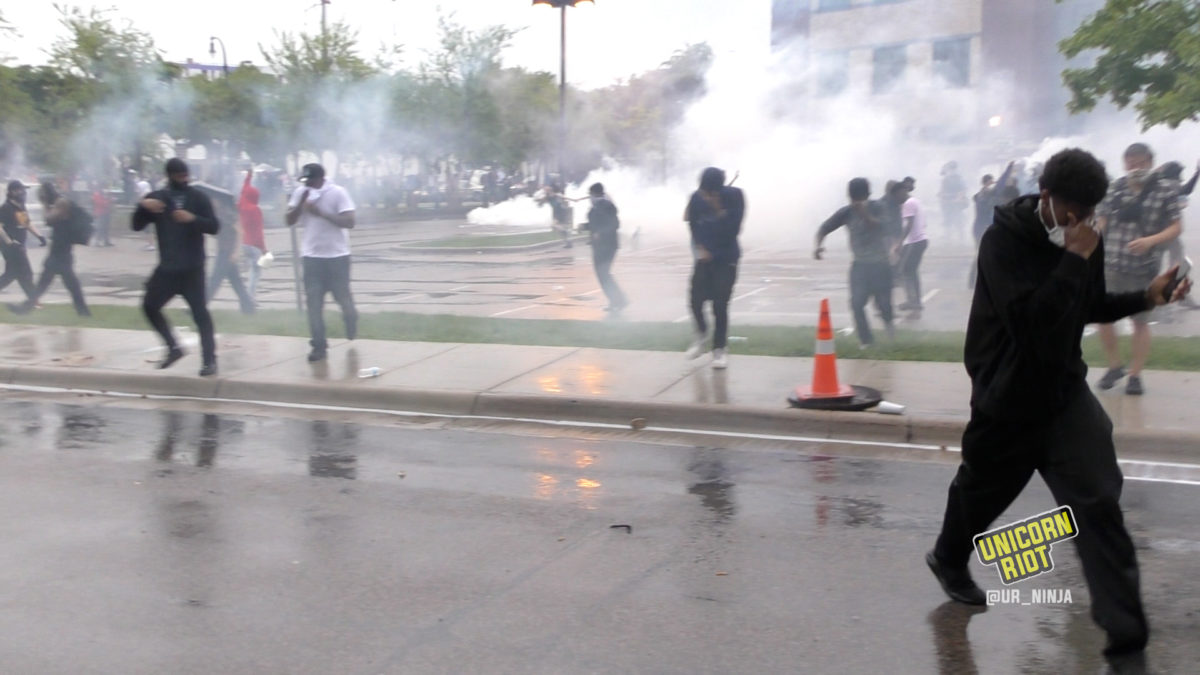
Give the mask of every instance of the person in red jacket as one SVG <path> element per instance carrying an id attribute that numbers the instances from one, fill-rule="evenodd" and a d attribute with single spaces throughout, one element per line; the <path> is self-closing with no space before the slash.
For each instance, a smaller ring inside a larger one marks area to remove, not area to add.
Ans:
<path id="1" fill-rule="evenodd" d="M 263 216 L 259 205 L 260 191 L 252 185 L 253 169 L 247 171 L 238 204 L 239 217 L 242 225 L 242 239 L 244 256 L 248 263 L 250 272 L 248 292 L 251 298 L 255 297 L 257 285 L 261 274 L 260 260 L 269 252 L 265 243 Z"/>

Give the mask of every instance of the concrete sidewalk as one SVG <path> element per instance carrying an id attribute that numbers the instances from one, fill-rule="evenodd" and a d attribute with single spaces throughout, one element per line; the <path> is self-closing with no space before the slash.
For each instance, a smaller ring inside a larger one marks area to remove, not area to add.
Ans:
<path id="1" fill-rule="evenodd" d="M 218 335 L 219 378 L 198 378 L 199 350 L 194 333 L 180 331 L 188 356 L 166 372 L 154 368 L 163 350 L 150 330 L 121 330 L 12 325 L 0 328 L 0 384 L 170 396 L 179 396 L 466 415 L 629 424 L 633 418 L 645 418 L 649 426 L 957 446 L 968 415 L 969 382 L 961 364 L 839 359 L 841 381 L 878 388 L 888 400 L 908 407 L 902 417 L 874 412 L 834 413 L 789 409 L 786 398 L 797 385 L 809 383 L 812 359 L 731 355 L 727 371 L 713 371 L 705 358 L 690 362 L 679 353 L 484 344 L 422 343 L 366 340 L 334 342 L 326 362 L 307 363 L 307 339 L 270 336 Z M 1200 451 L 1200 420 L 1191 403 L 1200 372 L 1149 371 L 1144 376 L 1148 394 L 1138 397 L 1125 396 L 1121 387 L 1098 395 L 1114 422 L 1118 446 L 1124 456 L 1193 456 Z M 382 369 L 379 377 L 360 379 L 357 372 L 370 366 Z"/>

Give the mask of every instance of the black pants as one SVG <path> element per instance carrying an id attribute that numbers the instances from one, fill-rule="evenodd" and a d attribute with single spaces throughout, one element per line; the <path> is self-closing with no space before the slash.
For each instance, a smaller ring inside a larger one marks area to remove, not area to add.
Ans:
<path id="1" fill-rule="evenodd" d="M 22 246 L 0 246 L 0 252 L 5 262 L 5 269 L 3 275 L 0 275 L 0 290 L 4 289 L 14 281 L 18 283 L 26 295 L 28 299 L 34 299 L 36 295 L 36 288 L 33 282 L 33 273 L 26 249 Z"/>
<path id="2" fill-rule="evenodd" d="M 610 308 L 619 309 L 627 305 L 627 299 L 611 274 L 611 270 L 617 251 L 617 247 L 601 243 L 593 243 L 592 252 L 594 266 L 597 278 L 609 302 Z"/>
<path id="3" fill-rule="evenodd" d="M 905 244 L 901 250 L 900 270 L 906 295 L 906 305 L 912 308 L 918 309 L 922 308 L 922 299 L 919 269 L 922 259 L 928 245 L 928 239 L 910 244 Z"/>
<path id="4" fill-rule="evenodd" d="M 704 301 L 711 301 L 714 319 L 713 349 L 726 349 L 728 326 L 728 306 L 737 275 L 737 263 L 705 261 L 697 261 L 694 266 L 690 290 L 690 305 L 697 333 L 707 333 L 707 324 L 703 311 Z"/>
<path id="5" fill-rule="evenodd" d="M 865 310 L 868 301 L 873 298 L 876 306 L 882 315 L 884 323 L 891 326 L 893 319 L 893 311 L 891 297 L 893 282 L 891 268 L 889 262 L 864 262 L 856 261 L 851 264 L 849 280 L 850 290 L 850 303 L 859 339 L 862 344 L 871 344 L 875 341 Z"/>
<path id="6" fill-rule="evenodd" d="M 73 255 L 69 250 L 65 252 L 51 250 L 44 262 L 43 270 L 38 279 L 34 292 L 27 301 L 27 305 L 31 308 L 41 297 L 46 292 L 56 276 L 60 276 L 71 297 L 75 309 L 78 314 L 84 316 L 91 315 L 83 294 L 80 282 L 73 268 Z"/>
<path id="7" fill-rule="evenodd" d="M 178 349 L 178 344 L 162 311 L 163 307 L 177 295 L 182 295 L 188 305 L 200 336 L 203 364 L 212 364 L 216 361 L 215 350 L 214 326 L 205 302 L 205 283 L 204 268 L 200 267 L 192 270 L 170 271 L 157 268 L 147 282 L 142 305 L 144 314 L 169 349 Z"/>
<path id="8" fill-rule="evenodd" d="M 934 552 L 945 565 L 965 568 L 973 550 L 973 536 L 986 530 L 1012 503 L 1036 471 L 1040 473 L 1058 504 L 1071 506 L 1079 528 L 1075 541 L 1091 596 L 1093 619 L 1109 634 L 1110 642 L 1130 646 L 1144 645 L 1149 629 L 1142 607 L 1139 576 L 1134 546 L 1126 529 L 1119 503 L 1123 481 L 1112 440 L 1112 423 L 1085 383 L 1081 382 L 1069 405 L 1048 422 L 1019 424 L 993 419 L 974 409 L 963 437 L 961 464 L 949 490 L 943 526 Z M 1033 514 L 1014 514 L 1014 520 Z"/>
<path id="9" fill-rule="evenodd" d="M 228 280 L 238 298 L 241 312 L 249 314 L 254 312 L 255 304 L 240 277 L 238 264 L 231 260 L 228 253 L 220 252 L 215 260 L 212 271 L 207 284 L 206 295 L 209 301 L 215 297 L 215 293 L 219 290 L 221 281 Z"/>
<path id="10" fill-rule="evenodd" d="M 303 257 L 303 276 L 307 302 L 307 310 L 311 336 L 310 344 L 316 349 L 323 350 L 327 348 L 326 331 L 323 312 L 326 292 L 331 294 L 340 307 L 345 325 L 347 338 L 355 340 L 358 316 L 350 289 L 350 278 L 351 264 L 350 255 L 333 258 Z"/>

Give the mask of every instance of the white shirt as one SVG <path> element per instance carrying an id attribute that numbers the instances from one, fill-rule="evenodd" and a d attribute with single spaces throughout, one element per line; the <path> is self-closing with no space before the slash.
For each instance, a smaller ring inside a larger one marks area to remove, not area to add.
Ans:
<path id="1" fill-rule="evenodd" d="M 921 204 L 916 198 L 911 197 L 902 205 L 902 218 L 913 217 L 913 223 L 908 235 L 903 243 L 906 244 L 913 244 L 927 239 L 925 218 Z"/>
<path id="2" fill-rule="evenodd" d="M 350 255 L 349 230 L 338 226 L 326 219 L 302 209 L 297 225 L 304 229 L 301 247 L 302 257 L 325 258 L 336 258 Z M 296 208 L 304 194 L 308 193 L 307 203 L 314 204 L 324 213 L 331 215 L 355 211 L 355 206 L 346 190 L 326 179 L 321 188 L 312 188 L 302 185 L 293 192 L 288 203 L 288 210 Z"/>
<path id="3" fill-rule="evenodd" d="M 144 179 L 141 180 L 136 183 L 136 190 L 139 194 L 139 199 L 143 198 L 152 191 L 152 187 L 150 183 Z"/>

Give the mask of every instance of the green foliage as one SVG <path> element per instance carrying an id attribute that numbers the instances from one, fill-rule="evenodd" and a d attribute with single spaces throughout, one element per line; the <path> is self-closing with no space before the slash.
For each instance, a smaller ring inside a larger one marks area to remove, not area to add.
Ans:
<path id="1" fill-rule="evenodd" d="M 1122 109 L 1133 103 L 1144 129 L 1163 123 L 1173 128 L 1200 115 L 1200 3 L 1195 0 L 1108 0 L 1104 7 L 1079 27 L 1075 34 L 1059 43 L 1061 52 L 1069 58 L 1097 54 L 1092 67 L 1066 69 L 1063 74 L 1064 83 L 1073 92 L 1069 108 L 1074 112 L 1090 111 L 1106 96 Z"/>
<path id="2" fill-rule="evenodd" d="M 544 162 L 555 157 L 559 108 L 558 74 L 505 66 L 504 55 L 518 31 L 500 25 L 472 31 L 449 15 L 440 18 L 438 47 L 413 62 L 402 63 L 403 45 L 383 46 L 374 54 L 364 53 L 354 29 L 335 22 L 322 34 L 277 33 L 271 45 L 258 45 L 267 65 L 262 70 L 246 64 L 223 73 L 189 76 L 181 66 L 164 62 L 151 37 L 112 11 L 56 4 L 61 32 L 50 52 L 50 64 L 42 67 L 0 65 L 0 166 L 6 173 L 19 169 L 115 176 L 118 162 L 140 170 L 144 160 L 156 160 L 163 134 L 175 140 L 178 148 L 203 143 L 214 157 L 237 157 L 244 151 L 256 160 L 282 166 L 290 153 L 336 151 L 341 158 L 377 166 L 401 156 L 418 157 L 429 165 L 451 159 L 463 166 L 497 165 L 516 169 L 522 162 Z M 664 150 L 669 130 L 704 91 L 704 76 L 713 56 L 705 45 L 695 45 L 679 51 L 660 68 L 599 92 L 567 91 L 568 117 L 574 129 L 589 129 L 587 134 L 571 132 L 574 167 L 587 168 L 606 155 L 634 161 Z M 0 15 L 0 35 L 11 30 Z"/>
<path id="3" fill-rule="evenodd" d="M 688 330 L 678 324 L 663 322 L 614 322 L 571 320 L 533 320 L 396 312 L 365 312 L 359 317 L 358 338 L 367 339 L 427 342 L 450 342 L 583 347 L 678 352 L 683 351 L 691 338 Z M 901 331 L 890 341 L 880 342 L 873 350 L 863 351 L 852 336 L 837 336 L 836 349 L 840 359 L 866 359 L 890 361 L 962 362 L 965 333 L 956 331 Z M 91 318 L 80 318 L 69 304 L 51 304 L 31 315 L 18 316 L 0 309 L 0 323 L 134 329 L 145 327 L 145 319 L 138 307 L 94 304 Z M 736 333 L 747 340 L 734 345 L 736 354 L 789 357 L 813 357 L 815 328 L 790 326 L 739 326 Z M 247 317 L 234 310 L 212 310 L 215 323 L 226 333 L 308 337 L 308 327 L 303 315 L 289 309 L 267 309 Z M 1200 337 L 1158 337 L 1146 366 L 1156 370 L 1200 371 Z M 1097 337 L 1083 339 L 1084 359 L 1091 367 L 1101 369 L 1106 362 Z M 344 337 L 340 317 L 327 315 L 330 337 Z M 184 308 L 169 308 L 170 320 L 186 325 L 191 321 Z M 1121 350 L 1128 350 L 1128 338 L 1121 339 Z"/>
<path id="4" fill-rule="evenodd" d="M 585 106 L 598 118 L 606 142 L 605 153 L 626 160 L 635 160 L 652 153 L 663 153 L 669 140 L 669 132 L 682 118 L 688 107 L 706 93 L 705 77 L 714 56 L 708 45 L 701 43 L 680 49 L 657 69 L 633 78 L 626 83 L 609 87 L 585 96 Z"/>

